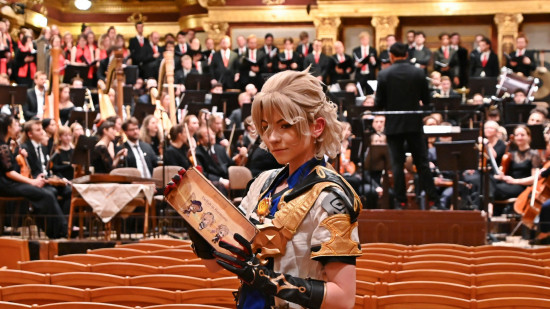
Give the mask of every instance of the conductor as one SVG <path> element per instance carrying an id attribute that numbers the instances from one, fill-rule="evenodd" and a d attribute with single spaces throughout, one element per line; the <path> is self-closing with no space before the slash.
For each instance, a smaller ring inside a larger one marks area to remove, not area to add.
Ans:
<path id="1" fill-rule="evenodd" d="M 386 115 L 385 131 L 392 164 L 394 178 L 395 208 L 404 208 L 407 201 L 406 197 L 405 178 L 403 169 L 405 161 L 406 148 L 412 155 L 413 161 L 418 171 L 420 184 L 428 196 L 430 209 L 439 209 L 439 199 L 429 167 L 426 142 L 423 136 L 422 114 L 408 113 Z M 419 111 L 420 103 L 429 105 L 429 89 L 424 70 L 417 68 L 408 61 L 407 45 L 397 42 L 390 47 L 390 60 L 392 64 L 389 68 L 381 71 L 378 76 L 378 83 L 375 101 L 375 106 L 379 109 L 393 112 L 400 111 Z"/>

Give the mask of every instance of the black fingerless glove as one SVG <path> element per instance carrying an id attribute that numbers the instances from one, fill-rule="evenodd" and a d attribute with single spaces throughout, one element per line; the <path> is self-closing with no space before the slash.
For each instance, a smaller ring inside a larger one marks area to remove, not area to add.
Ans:
<path id="1" fill-rule="evenodd" d="M 214 248 L 197 232 L 186 222 L 184 222 L 185 227 L 186 226 L 189 237 L 193 243 L 192 246 L 193 250 L 198 257 L 202 259 L 213 259 L 215 258 L 213 254 Z"/>
<path id="2" fill-rule="evenodd" d="M 319 280 L 299 278 L 289 275 L 277 273 L 261 265 L 258 259 L 252 251 L 250 243 L 239 234 L 235 234 L 234 238 L 244 249 L 240 249 L 222 240 L 219 246 L 235 254 L 235 256 L 228 255 L 217 251 L 213 251 L 213 255 L 217 258 L 217 263 L 226 269 L 235 274 L 247 284 L 267 295 L 274 296 L 302 306 L 308 308 L 320 308 L 324 299 L 325 291 L 325 282 Z"/>

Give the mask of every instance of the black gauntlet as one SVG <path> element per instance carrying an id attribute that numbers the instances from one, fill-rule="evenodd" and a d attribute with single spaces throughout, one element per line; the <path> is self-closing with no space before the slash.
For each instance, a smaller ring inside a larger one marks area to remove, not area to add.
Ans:
<path id="1" fill-rule="evenodd" d="M 215 251 L 213 253 L 217 260 L 217 263 L 229 271 L 234 273 L 247 284 L 267 295 L 274 296 L 302 306 L 308 308 L 320 308 L 324 299 L 325 291 L 325 282 L 319 280 L 298 278 L 290 275 L 277 273 L 261 265 L 259 261 L 252 252 L 250 243 L 239 234 L 235 234 L 234 238 L 244 249 L 240 249 L 224 241 L 220 241 L 220 247 L 232 252 L 235 256 L 229 255 Z"/>

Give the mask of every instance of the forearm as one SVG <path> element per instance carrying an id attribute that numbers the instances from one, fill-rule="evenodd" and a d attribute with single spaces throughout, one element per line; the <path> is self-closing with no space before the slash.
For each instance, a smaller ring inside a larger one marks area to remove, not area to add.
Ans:
<path id="1" fill-rule="evenodd" d="M 17 172 L 15 171 L 11 171 L 6 173 L 6 176 L 12 180 L 17 182 L 31 184 L 31 178 L 28 178 L 23 176 Z"/>

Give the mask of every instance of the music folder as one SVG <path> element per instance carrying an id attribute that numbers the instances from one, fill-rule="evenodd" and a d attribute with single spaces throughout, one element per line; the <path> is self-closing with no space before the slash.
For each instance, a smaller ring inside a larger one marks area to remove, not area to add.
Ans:
<path id="1" fill-rule="evenodd" d="M 141 123 L 142 125 L 144 119 L 147 115 L 151 115 L 154 114 L 156 107 L 155 105 L 149 104 L 137 103 L 134 108 L 133 115 L 139 122 L 141 126 Z"/>
<path id="2" fill-rule="evenodd" d="M 292 60 L 294 59 L 287 59 L 284 57 L 279 57 L 279 62 L 287 66 L 289 66 L 294 62 L 296 62 Z"/>
<path id="3" fill-rule="evenodd" d="M 371 56 L 375 56 L 372 54 L 370 54 L 366 56 L 361 58 L 359 57 L 354 53 L 353 54 L 354 58 L 356 63 L 359 63 L 364 65 L 367 64 Z"/>
<path id="4" fill-rule="evenodd" d="M 70 88 L 70 99 L 76 107 L 81 107 L 83 106 L 85 101 L 85 97 L 86 89 L 84 88 Z"/>
<path id="5" fill-rule="evenodd" d="M 63 77 L 63 83 L 70 84 L 72 83 L 72 79 L 76 77 L 83 79 L 83 80 L 87 78 L 89 69 L 89 66 L 85 66 L 67 65 L 65 69 L 65 73 Z"/>

